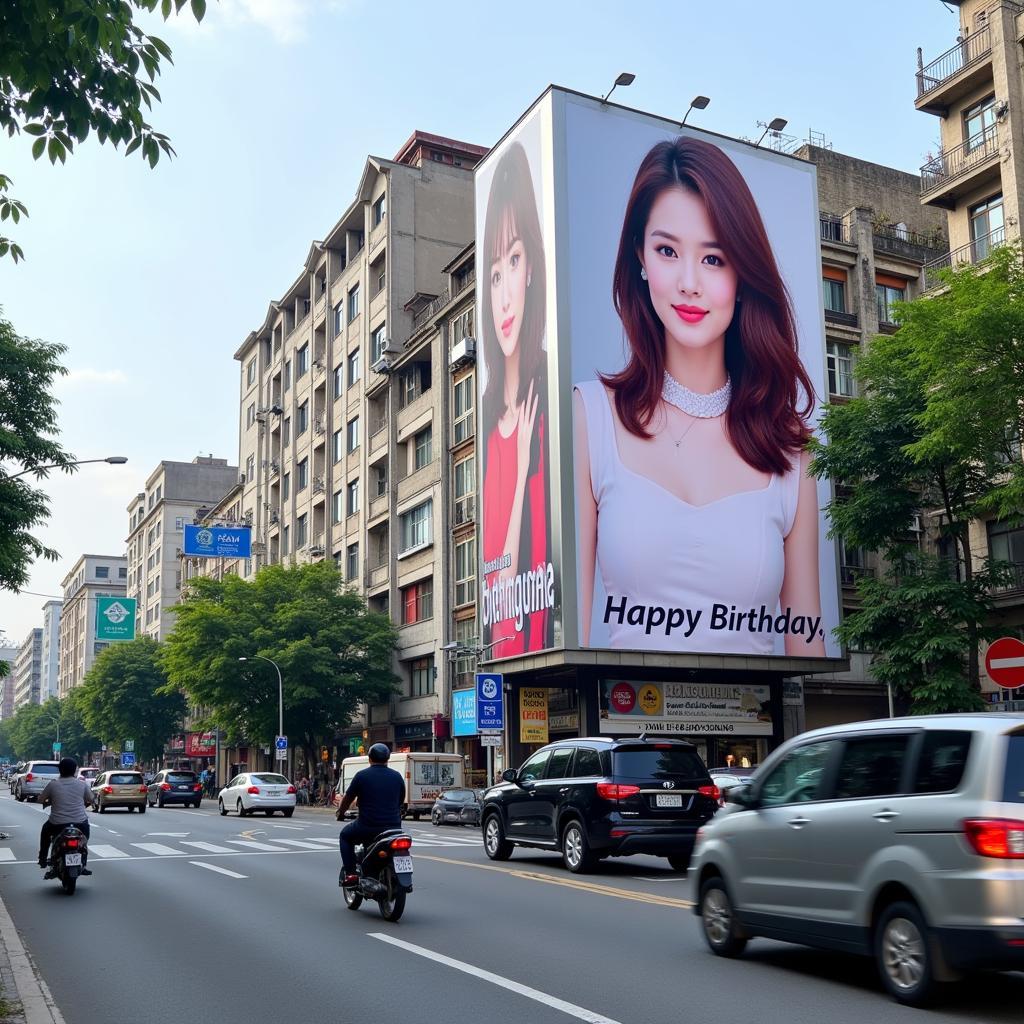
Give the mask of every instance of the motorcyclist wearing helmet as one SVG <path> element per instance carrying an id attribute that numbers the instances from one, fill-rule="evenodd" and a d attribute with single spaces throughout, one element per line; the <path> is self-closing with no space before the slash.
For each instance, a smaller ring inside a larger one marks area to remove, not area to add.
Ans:
<path id="1" fill-rule="evenodd" d="M 50 845 L 54 837 L 61 832 L 66 825 L 74 825 L 88 837 L 90 832 L 90 825 L 86 811 L 93 799 L 88 781 L 76 777 L 78 766 L 74 758 L 65 756 L 58 762 L 59 777 L 48 782 L 43 790 L 40 798 L 43 807 L 52 806 L 50 815 L 41 828 L 38 864 L 40 868 L 47 868 Z M 82 874 L 91 874 L 83 859 Z"/>
<path id="2" fill-rule="evenodd" d="M 343 866 L 340 884 L 350 888 L 357 884 L 355 846 L 369 842 L 388 829 L 400 828 L 402 807 L 405 800 L 405 781 L 400 773 L 387 766 L 391 751 L 384 743 L 375 743 L 368 750 L 370 765 L 355 774 L 337 810 L 336 817 L 340 822 L 353 802 L 358 801 L 358 818 L 341 829 L 339 843 Z"/>

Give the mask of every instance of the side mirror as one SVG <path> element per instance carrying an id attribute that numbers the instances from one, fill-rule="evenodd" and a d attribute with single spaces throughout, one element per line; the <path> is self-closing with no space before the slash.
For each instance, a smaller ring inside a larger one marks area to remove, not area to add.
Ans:
<path id="1" fill-rule="evenodd" d="M 517 769 L 511 768 L 502 772 L 502 778 L 504 782 L 515 783 L 518 777 Z"/>
<path id="2" fill-rule="evenodd" d="M 736 786 L 729 791 L 726 796 L 726 803 L 735 804 L 741 807 L 749 809 L 756 806 L 756 800 L 753 796 L 749 786 Z"/>

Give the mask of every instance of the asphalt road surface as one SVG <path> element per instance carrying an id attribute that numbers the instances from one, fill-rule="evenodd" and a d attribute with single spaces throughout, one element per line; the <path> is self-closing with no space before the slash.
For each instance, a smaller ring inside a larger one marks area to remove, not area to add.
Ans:
<path id="1" fill-rule="evenodd" d="M 401 922 L 389 925 L 372 903 L 353 913 L 345 908 L 338 885 L 337 824 L 329 813 L 299 808 L 293 817 L 220 817 L 211 800 L 198 809 L 172 808 L 92 814 L 91 875 L 67 898 L 56 880 L 44 882 L 35 861 L 42 809 L 0 793 L 0 829 L 13 837 L 0 843 L 0 894 L 68 1024 L 120 1021 L 250 1024 L 255 1021 L 350 1022 L 395 1019 L 407 1024 L 474 1024 L 497 1019 L 503 1024 L 663 1024 L 748 1021 L 758 1024 L 1021 1023 L 1024 975 L 978 975 L 949 990 L 940 1009 L 926 1014 L 896 1005 L 883 993 L 868 960 L 758 940 L 735 962 L 715 958 L 707 951 L 688 903 L 685 878 L 654 857 L 606 861 L 595 875 L 571 876 L 554 855 L 517 852 L 505 864 L 487 861 L 477 829 L 407 822 L 414 839 L 415 887 Z"/>

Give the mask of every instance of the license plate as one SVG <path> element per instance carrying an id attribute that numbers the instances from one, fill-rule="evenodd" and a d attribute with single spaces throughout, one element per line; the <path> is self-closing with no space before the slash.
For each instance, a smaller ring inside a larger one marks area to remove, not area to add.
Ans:
<path id="1" fill-rule="evenodd" d="M 82 860 L 81 854 L 78 853 L 70 854 L 65 854 L 64 860 L 65 866 L 81 866 Z"/>
<path id="2" fill-rule="evenodd" d="M 682 807 L 682 794 L 657 794 L 655 797 L 655 806 L 660 807 Z"/>
<path id="3" fill-rule="evenodd" d="M 187 791 L 191 789 L 192 788 L 188 785 L 178 785 L 177 788 L 178 790 Z"/>
<path id="4" fill-rule="evenodd" d="M 395 872 L 399 874 L 413 872 L 413 860 L 411 856 L 395 856 L 393 862 Z"/>
<path id="5" fill-rule="evenodd" d="M 282 795 L 282 790 L 278 789 L 271 789 L 266 791 L 266 796 L 274 796 L 274 797 Z"/>

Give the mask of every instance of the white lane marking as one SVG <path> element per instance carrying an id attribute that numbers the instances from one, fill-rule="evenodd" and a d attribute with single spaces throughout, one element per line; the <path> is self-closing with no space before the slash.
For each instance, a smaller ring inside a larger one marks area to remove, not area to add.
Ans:
<path id="1" fill-rule="evenodd" d="M 152 832 L 144 834 L 147 836 L 157 836 L 170 837 L 183 838 L 190 834 L 189 832 L 182 833 L 180 832 Z"/>
<path id="2" fill-rule="evenodd" d="M 305 826 L 276 824 L 272 826 L 275 828 L 294 830 L 305 830 Z"/>
<path id="3" fill-rule="evenodd" d="M 193 847 L 211 853 L 234 853 L 238 852 L 227 847 L 207 842 L 199 841 L 182 841 L 183 846 Z"/>
<path id="4" fill-rule="evenodd" d="M 659 877 L 637 876 L 629 876 L 633 879 L 648 882 L 685 882 L 689 880 L 685 876 L 675 877 Z"/>
<path id="5" fill-rule="evenodd" d="M 227 842 L 234 846 L 240 846 L 249 849 L 265 851 L 286 852 L 282 847 L 249 840 L 227 840 Z"/>
<path id="6" fill-rule="evenodd" d="M 0 862 L 7 861 L 16 861 L 16 856 L 13 851 L 7 848 L 0 848 Z"/>
<path id="7" fill-rule="evenodd" d="M 90 843 L 88 847 L 89 853 L 96 856 L 107 859 L 118 858 L 126 858 L 131 855 L 113 846 L 101 844 L 92 844 Z"/>
<path id="8" fill-rule="evenodd" d="M 338 842 L 337 837 L 310 837 L 310 842 L 333 846 L 337 846 Z"/>
<path id="9" fill-rule="evenodd" d="M 189 861 L 190 864 L 236 879 L 244 879 L 248 877 L 242 874 L 214 865 L 203 862 L 195 861 Z"/>
<path id="10" fill-rule="evenodd" d="M 147 852 L 161 856 L 181 856 L 180 851 L 158 843 L 131 843 L 131 845 Z"/>
<path id="11" fill-rule="evenodd" d="M 304 849 L 326 852 L 327 848 L 318 842 L 307 840 L 284 839 L 275 840 L 275 842 Z"/>
<path id="12" fill-rule="evenodd" d="M 550 1007 L 589 1024 L 620 1024 L 617 1021 L 598 1013 L 462 961 L 457 960 L 431 950 L 393 937 L 383 933 L 367 933 L 371 937 L 395 946 L 417 955 L 486 981 Z"/>

